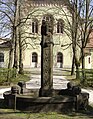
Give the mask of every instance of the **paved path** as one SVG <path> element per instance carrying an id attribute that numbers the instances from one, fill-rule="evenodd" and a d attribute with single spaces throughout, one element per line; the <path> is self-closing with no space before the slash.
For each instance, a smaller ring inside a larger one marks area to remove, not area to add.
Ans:
<path id="1" fill-rule="evenodd" d="M 35 89 L 33 88 L 37 89 L 40 89 L 41 83 L 41 75 L 31 75 L 31 80 L 27 82 L 26 83 L 26 88 L 29 89 Z M 53 76 L 53 88 L 56 89 L 62 89 L 63 87 L 63 89 L 67 88 L 67 83 L 70 82 L 66 80 L 64 76 Z M 0 98 L 3 99 L 3 94 L 6 90 L 7 91 L 11 90 L 11 88 L 3 88 L 5 89 L 0 89 Z"/>
<path id="2" fill-rule="evenodd" d="M 64 76 L 53 76 L 53 88 L 56 89 L 60 89 L 64 88 L 62 89 L 67 88 L 67 83 L 70 82 L 66 80 Z M 30 89 L 37 88 L 35 89 L 40 89 L 41 81 L 41 75 L 32 75 L 31 78 L 31 80 L 26 83 L 26 87 Z"/>
<path id="3" fill-rule="evenodd" d="M 82 89 L 82 91 L 89 93 L 89 104 L 93 106 L 93 90 L 89 89 Z"/>
<path id="4" fill-rule="evenodd" d="M 66 80 L 65 76 L 53 76 L 53 88 L 56 89 L 63 89 L 67 88 L 67 83 L 70 82 Z M 37 89 L 40 89 L 41 80 L 41 76 L 39 75 L 31 75 L 31 80 L 27 82 L 26 83 L 26 88 L 31 89 L 35 89 L 33 88 Z M 82 91 L 89 93 L 89 104 L 93 104 L 93 90 L 87 89 L 82 89 Z M 3 94 L 6 90 L 7 91 L 11 90 L 11 88 L 3 88 L 5 89 L 0 89 L 0 98 L 3 99 Z"/>
<path id="5" fill-rule="evenodd" d="M 64 77 L 66 76 L 53 76 L 53 88 L 56 89 L 63 89 L 67 88 L 67 83 L 70 81 L 66 81 L 68 80 Z M 40 88 L 41 80 L 41 76 L 39 75 L 32 75 L 31 78 L 31 80 L 26 83 L 26 87 L 29 89 L 35 89 L 33 88 L 39 89 Z M 82 89 L 83 92 L 85 92 L 89 93 L 89 104 L 93 104 L 93 90 L 87 89 Z"/>
<path id="6" fill-rule="evenodd" d="M 11 90 L 11 88 L 3 88 L 1 89 L 0 90 L 0 99 L 3 99 L 4 98 L 3 95 L 4 92 Z"/>

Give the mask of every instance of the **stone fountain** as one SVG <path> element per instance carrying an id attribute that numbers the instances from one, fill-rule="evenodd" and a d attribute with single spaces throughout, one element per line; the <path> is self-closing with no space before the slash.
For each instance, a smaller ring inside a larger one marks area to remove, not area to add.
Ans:
<path id="1" fill-rule="evenodd" d="M 41 87 L 39 91 L 36 89 L 26 89 L 25 82 L 23 81 L 18 82 L 18 85 L 16 86 L 12 86 L 10 91 L 4 93 L 4 99 L 6 104 L 8 108 L 18 109 L 33 112 L 40 112 L 45 111 L 43 112 L 53 111 L 60 112 L 68 110 L 76 110 L 83 109 L 87 108 L 88 104 L 89 93 L 81 92 L 81 90 L 78 86 L 74 86 L 70 83 L 67 84 L 67 89 L 54 90 L 53 87 L 53 45 L 54 47 L 53 38 L 53 28 L 47 21 L 43 20 L 42 19 L 41 34 L 42 38 L 41 39 Z"/>

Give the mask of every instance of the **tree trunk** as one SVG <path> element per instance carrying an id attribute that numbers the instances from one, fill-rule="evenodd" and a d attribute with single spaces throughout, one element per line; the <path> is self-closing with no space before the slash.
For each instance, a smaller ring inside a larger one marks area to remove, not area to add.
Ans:
<path id="1" fill-rule="evenodd" d="M 73 75 L 74 74 L 74 69 L 75 67 L 74 67 L 76 65 L 76 61 L 75 60 L 76 59 L 77 23 L 76 23 L 78 19 L 77 19 L 77 0 L 74 0 L 74 2 L 75 4 L 73 5 L 73 8 L 74 8 L 73 15 L 72 15 L 72 50 L 73 50 L 73 59 L 72 59 L 72 71 L 71 71 L 71 75 Z M 77 67 L 77 66 L 76 66 Z M 77 73 L 77 72 L 76 73 Z"/>
<path id="2" fill-rule="evenodd" d="M 82 82 L 80 82 L 84 84 L 85 82 L 85 58 L 84 53 L 84 49 L 83 46 L 81 50 L 82 58 Z"/>
<path id="3" fill-rule="evenodd" d="M 17 38 L 18 40 L 17 36 L 18 34 L 17 30 L 18 16 L 18 0 L 15 0 L 15 8 L 14 21 L 13 32 L 14 30 L 14 63 L 13 67 L 17 69 L 18 67 L 18 50 L 17 52 L 18 48 L 18 43 Z"/>
<path id="4" fill-rule="evenodd" d="M 13 55 L 13 49 L 11 48 L 9 52 L 9 58 L 8 69 L 12 68 Z"/>
<path id="5" fill-rule="evenodd" d="M 15 42 L 14 55 L 14 63 L 13 68 L 16 68 L 17 70 L 18 66 L 18 53 L 17 49 L 18 43 L 17 42 L 16 31 L 15 32 Z"/>
<path id="6" fill-rule="evenodd" d="M 22 60 L 23 62 L 22 57 L 22 44 L 21 39 L 20 28 L 19 30 L 19 74 L 23 74 L 23 63 Z"/>
<path id="7" fill-rule="evenodd" d="M 22 53 L 23 55 L 22 49 L 23 51 L 22 47 L 22 43 L 21 39 L 22 41 L 21 36 L 21 25 L 20 20 L 21 22 L 20 18 L 21 18 L 20 12 L 21 14 L 20 8 L 20 6 L 21 8 L 20 3 L 18 3 L 18 9 L 19 13 L 18 11 L 19 15 L 19 25 L 18 29 L 19 35 L 19 74 L 23 74 L 24 73 L 23 70 L 23 66 Z"/>
<path id="8" fill-rule="evenodd" d="M 72 65 L 71 71 L 71 75 L 74 75 L 75 65 L 75 55 L 73 53 Z"/>
<path id="9" fill-rule="evenodd" d="M 7 78 L 7 82 L 11 83 L 10 82 L 9 79 L 10 75 L 9 77 L 9 72 L 12 67 L 13 55 L 13 49 L 11 48 L 9 52 L 9 60 L 8 67 Z"/>
<path id="10" fill-rule="evenodd" d="M 80 65 L 78 60 L 76 56 L 75 58 L 75 62 L 76 70 L 76 79 L 79 79 L 80 78 L 79 73 L 79 67 Z"/>

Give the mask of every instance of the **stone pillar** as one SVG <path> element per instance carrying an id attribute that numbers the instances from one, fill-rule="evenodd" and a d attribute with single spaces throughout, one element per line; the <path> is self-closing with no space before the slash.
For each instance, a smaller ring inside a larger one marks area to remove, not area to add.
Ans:
<path id="1" fill-rule="evenodd" d="M 46 29 L 48 28 L 46 22 L 44 21 L 42 22 L 41 31 L 42 38 L 41 43 L 41 86 L 39 94 L 41 96 L 47 96 L 45 97 L 52 96 L 53 94 L 53 44 L 54 46 L 53 41 L 52 33 L 48 30 Z"/>

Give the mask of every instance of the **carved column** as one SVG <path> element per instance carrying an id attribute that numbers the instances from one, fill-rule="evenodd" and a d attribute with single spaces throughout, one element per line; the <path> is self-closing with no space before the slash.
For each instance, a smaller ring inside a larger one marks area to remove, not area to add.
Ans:
<path id="1" fill-rule="evenodd" d="M 53 94 L 53 47 L 54 43 L 53 45 L 53 40 L 51 32 L 46 32 L 50 30 L 47 30 L 47 25 L 45 21 L 43 24 L 42 22 L 41 33 L 42 37 L 41 44 L 41 83 L 40 94 L 39 92 L 40 96 L 52 96 Z"/>

